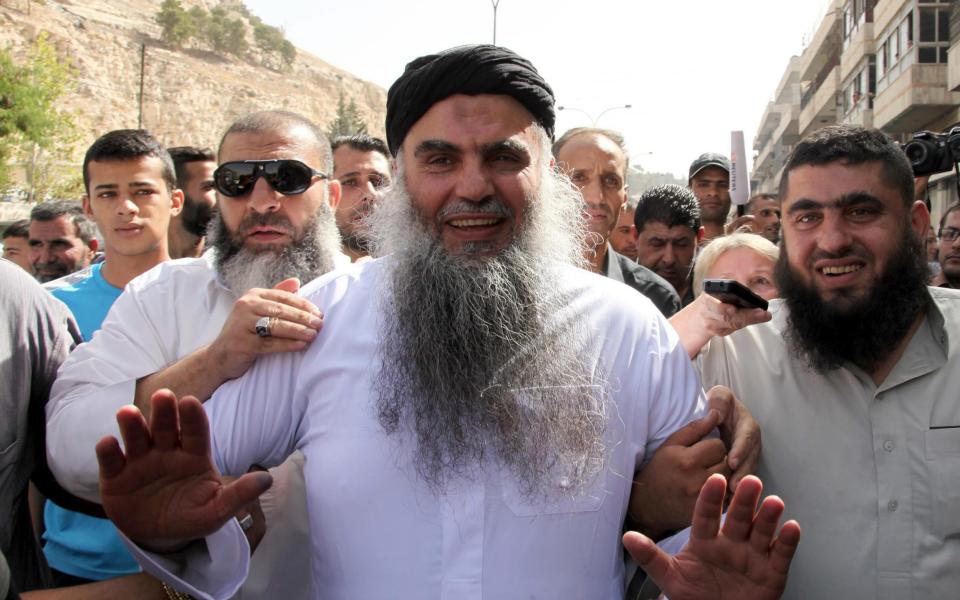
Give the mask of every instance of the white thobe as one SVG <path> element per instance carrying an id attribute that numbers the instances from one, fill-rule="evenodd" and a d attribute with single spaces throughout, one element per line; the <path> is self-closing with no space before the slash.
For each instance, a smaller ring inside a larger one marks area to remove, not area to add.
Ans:
<path id="1" fill-rule="evenodd" d="M 671 327 L 646 298 L 624 285 L 572 267 L 559 267 L 557 286 L 572 296 L 563 318 L 573 317 L 588 331 L 588 346 L 582 355 L 583 366 L 607 389 L 605 444 L 608 455 L 603 469 L 583 490 L 572 490 L 562 476 L 551 481 L 551 501 L 528 500 L 512 473 L 489 455 L 475 476 L 452 481 L 441 495 L 432 494 L 411 465 L 415 444 L 407 433 L 385 434 L 376 417 L 374 378 L 379 368 L 387 258 L 324 276 L 303 290 L 306 297 L 326 312 L 324 327 L 317 339 L 302 353 L 263 356 L 245 376 L 224 385 L 206 405 L 211 421 L 215 462 L 224 473 L 242 473 L 252 464 L 276 464 L 297 448 L 304 453 L 311 535 L 313 581 L 318 599 L 427 598 L 467 600 L 486 598 L 621 598 L 624 592 L 621 535 L 634 473 L 668 435 L 700 414 L 705 399 L 688 357 Z M 228 596 L 244 578 L 244 561 L 234 559 L 246 545 L 234 521 L 206 540 L 211 562 L 186 568 L 138 551 L 145 568 L 198 597 Z"/>

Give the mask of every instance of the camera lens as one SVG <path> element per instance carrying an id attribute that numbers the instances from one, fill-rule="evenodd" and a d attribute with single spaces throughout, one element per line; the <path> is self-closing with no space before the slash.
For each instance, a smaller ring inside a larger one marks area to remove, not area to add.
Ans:
<path id="1" fill-rule="evenodd" d="M 921 165 L 926 162 L 929 156 L 929 151 L 927 147 L 928 142 L 920 140 L 913 140 L 904 146 L 904 152 L 914 167 Z"/>

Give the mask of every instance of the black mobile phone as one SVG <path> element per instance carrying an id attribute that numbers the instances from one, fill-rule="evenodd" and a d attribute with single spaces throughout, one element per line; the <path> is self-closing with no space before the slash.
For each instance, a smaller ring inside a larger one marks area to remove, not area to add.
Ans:
<path id="1" fill-rule="evenodd" d="M 768 309 L 768 302 L 737 281 L 728 279 L 706 279 L 704 282 L 704 292 L 716 298 L 725 303 L 732 304 L 741 308 L 757 308 Z"/>

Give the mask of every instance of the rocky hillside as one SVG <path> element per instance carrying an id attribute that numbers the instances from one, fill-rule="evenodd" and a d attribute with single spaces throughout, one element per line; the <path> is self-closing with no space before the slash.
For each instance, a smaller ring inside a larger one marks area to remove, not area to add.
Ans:
<path id="1" fill-rule="evenodd" d="M 0 44 L 21 55 L 38 34 L 45 31 L 62 56 L 69 56 L 77 70 L 78 82 L 64 104 L 76 114 L 81 136 L 77 151 L 81 156 L 87 142 L 107 130 L 138 126 L 141 50 L 145 46 L 142 126 L 154 132 L 167 145 L 215 146 L 225 126 L 237 116 L 259 109 L 282 108 L 306 115 L 325 128 L 335 115 L 339 93 L 354 100 L 371 133 L 382 135 L 386 92 L 299 49 L 291 68 L 281 73 L 237 58 L 200 49 L 173 49 L 162 42 L 155 18 L 162 0 L 0 0 Z M 208 10 L 219 5 L 231 10 L 237 0 L 181 0 L 185 8 L 198 5 Z"/>

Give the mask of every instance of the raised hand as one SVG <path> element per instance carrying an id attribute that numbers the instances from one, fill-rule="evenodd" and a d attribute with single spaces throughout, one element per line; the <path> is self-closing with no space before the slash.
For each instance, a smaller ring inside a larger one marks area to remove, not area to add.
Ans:
<path id="1" fill-rule="evenodd" d="M 266 472 L 249 473 L 228 484 L 223 482 L 211 458 L 209 426 L 204 410 L 196 398 L 187 395 L 180 401 L 168 390 L 158 390 L 151 398 L 151 416 L 149 426 L 139 410 L 132 406 L 124 407 L 116 414 L 126 453 L 114 437 L 106 437 L 97 444 L 96 451 L 100 469 L 100 495 L 105 512 L 122 532 L 146 549 L 158 551 L 171 551 L 217 530 L 228 520 L 270 487 L 273 478 Z"/>
<path id="2" fill-rule="evenodd" d="M 801 528 L 794 520 L 784 523 L 778 535 L 774 535 L 785 506 L 778 497 L 767 497 L 755 513 L 763 485 L 757 477 L 749 476 L 743 479 L 735 492 L 725 520 L 721 527 L 722 504 L 726 493 L 726 481 L 721 475 L 713 475 L 704 485 L 696 504 L 689 542 L 679 554 L 670 557 L 648 538 L 636 532 L 627 532 L 622 541 L 636 561 L 671 600 L 763 600 L 779 598 L 786 584 L 789 567 L 799 542 Z"/>

